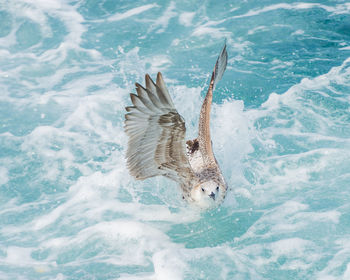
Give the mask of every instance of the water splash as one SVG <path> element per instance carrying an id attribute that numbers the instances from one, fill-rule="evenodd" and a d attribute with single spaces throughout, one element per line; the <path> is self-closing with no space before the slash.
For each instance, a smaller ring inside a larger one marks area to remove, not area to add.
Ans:
<path id="1" fill-rule="evenodd" d="M 86 278 L 155 279 L 234 279 L 347 279 L 349 275 L 349 175 L 350 65 L 346 24 L 349 14 L 348 3 L 265 3 L 240 3 L 223 5 L 179 3 L 122 5 L 106 1 L 92 7 L 90 2 L 34 1 L 14 1 L 2 8 L 0 14 L 5 20 L 0 23 L 0 147 L 0 279 L 79 279 Z M 127 173 L 124 158 L 126 138 L 123 132 L 124 107 L 129 105 L 128 93 L 133 91 L 133 82 L 143 83 L 144 74 L 162 71 L 179 113 L 185 118 L 188 138 L 195 138 L 200 106 L 220 43 L 225 36 L 227 40 L 231 59 L 224 77 L 216 90 L 212 116 L 212 130 L 214 151 L 230 187 L 226 202 L 216 210 L 202 213 L 183 203 L 177 185 L 161 177 L 137 183 Z"/>

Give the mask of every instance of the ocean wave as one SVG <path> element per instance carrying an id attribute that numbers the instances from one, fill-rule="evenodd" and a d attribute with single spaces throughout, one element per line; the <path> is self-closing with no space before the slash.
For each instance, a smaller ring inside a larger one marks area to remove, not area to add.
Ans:
<path id="1" fill-rule="evenodd" d="M 9 21 L 8 26 L 0 25 L 0 60 L 3 66 L 0 70 L 0 147 L 0 278 L 45 279 L 119 278 L 124 279 L 215 279 L 348 278 L 350 269 L 348 263 L 349 197 L 350 137 L 350 101 L 349 97 L 350 67 L 346 46 L 339 50 L 337 43 L 347 38 L 343 31 L 331 39 L 321 38 L 337 56 L 306 52 L 310 59 L 300 54 L 291 55 L 285 50 L 294 44 L 281 45 L 280 51 L 271 54 L 265 44 L 256 54 L 254 47 L 260 44 L 261 36 L 288 33 L 281 41 L 316 38 L 305 26 L 285 24 L 282 28 L 280 20 L 268 25 L 264 19 L 268 12 L 318 10 L 326 11 L 331 19 L 349 12 L 349 4 L 290 3 L 268 3 L 264 6 L 230 6 L 220 15 L 215 14 L 217 7 L 206 6 L 195 9 L 177 3 L 125 5 L 120 10 L 108 2 L 101 2 L 95 10 L 87 2 L 71 3 L 59 1 L 27 1 L 11 1 L 3 14 Z M 164 178 L 155 178 L 141 182 L 133 180 L 127 172 L 124 158 L 127 140 L 123 131 L 124 107 L 130 105 L 129 96 L 135 82 L 143 83 L 145 72 L 153 76 L 162 71 L 175 105 L 186 121 L 187 139 L 196 137 L 199 112 L 218 44 L 225 36 L 232 54 L 222 83 L 215 92 L 211 126 L 214 150 L 229 186 L 227 198 L 219 208 L 204 213 L 183 202 L 178 185 Z M 251 17 L 258 21 L 235 29 L 232 24 Z M 173 36 L 169 32 L 173 27 L 179 32 Z M 323 68 L 315 70 L 310 64 Z M 289 81 L 284 85 L 281 76 Z"/>

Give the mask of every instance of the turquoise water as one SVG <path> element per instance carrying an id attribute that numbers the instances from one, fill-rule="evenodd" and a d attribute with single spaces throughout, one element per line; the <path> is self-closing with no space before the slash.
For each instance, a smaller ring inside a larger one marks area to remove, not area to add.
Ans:
<path id="1" fill-rule="evenodd" d="M 0 279 L 350 279 L 350 4 L 346 1 L 207 1 L 203 3 L 199 1 L 118 1 L 0 0 Z M 162 72 L 178 110 L 186 120 L 188 138 L 195 137 L 200 105 L 215 61 L 226 37 L 229 61 L 226 73 L 216 89 L 212 114 L 212 130 L 214 150 L 230 188 L 227 198 L 220 208 L 203 213 L 183 202 L 177 185 L 161 177 L 141 182 L 133 180 L 126 172 L 124 156 L 127 139 L 123 132 L 124 107 L 130 104 L 128 93 L 134 91 L 134 82 L 143 83 L 145 72 L 154 77 L 158 71 Z"/>

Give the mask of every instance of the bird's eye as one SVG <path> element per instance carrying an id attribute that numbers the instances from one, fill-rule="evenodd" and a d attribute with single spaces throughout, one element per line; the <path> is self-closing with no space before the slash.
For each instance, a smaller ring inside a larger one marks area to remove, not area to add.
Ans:
<path id="1" fill-rule="evenodd" d="M 204 189 L 204 188 L 201 188 L 202 192 L 206 191 Z"/>
<path id="2" fill-rule="evenodd" d="M 217 186 L 216 189 L 216 191 L 219 191 L 219 186 Z"/>

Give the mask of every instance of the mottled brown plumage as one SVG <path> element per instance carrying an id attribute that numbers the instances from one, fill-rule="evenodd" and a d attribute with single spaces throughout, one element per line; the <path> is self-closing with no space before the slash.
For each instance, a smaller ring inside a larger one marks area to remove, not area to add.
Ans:
<path id="1" fill-rule="evenodd" d="M 227 187 L 212 150 L 212 145 L 210 135 L 210 114 L 213 92 L 216 84 L 221 78 L 225 70 L 227 62 L 226 44 L 220 54 L 214 68 L 208 91 L 202 106 L 200 116 L 198 138 L 187 141 L 187 154 L 185 140 L 185 121 L 178 113 L 166 88 L 162 75 L 158 73 L 155 84 L 147 73 L 145 77 L 146 89 L 136 82 L 136 94 L 130 94 L 133 106 L 126 107 L 125 124 L 125 131 L 129 138 L 126 156 L 127 164 L 130 174 L 139 180 L 161 175 L 169 178 L 179 183 L 183 191 L 183 197 L 189 201 L 206 208 L 216 205 L 222 201 L 225 195 Z"/>

